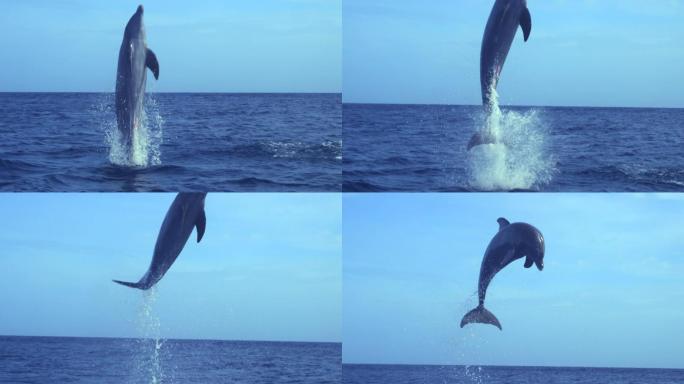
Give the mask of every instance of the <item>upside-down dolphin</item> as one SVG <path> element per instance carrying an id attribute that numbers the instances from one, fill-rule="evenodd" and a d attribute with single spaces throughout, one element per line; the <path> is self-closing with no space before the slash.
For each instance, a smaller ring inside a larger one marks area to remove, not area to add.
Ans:
<path id="1" fill-rule="evenodd" d="M 152 71 L 156 80 L 159 76 L 159 64 L 155 54 L 146 44 L 146 36 L 143 21 L 144 6 L 140 5 L 135 13 L 127 23 L 119 53 L 116 84 L 116 104 L 117 124 L 123 144 L 131 157 L 132 142 L 136 131 L 142 123 L 143 117 L 143 105 L 146 82 L 146 67 Z"/>
<path id="2" fill-rule="evenodd" d="M 483 306 L 488 286 L 495 275 L 510 263 L 522 257 L 526 257 L 524 267 L 529 269 L 534 263 L 541 272 L 544 266 L 543 261 L 545 249 L 543 234 L 536 228 L 528 223 L 510 223 L 504 218 L 498 218 L 499 231 L 491 240 L 486 250 L 481 266 L 478 285 L 478 293 L 479 305 L 464 316 L 460 324 L 461 328 L 470 323 L 480 323 L 491 324 L 501 329 L 501 325 L 497 318 Z"/>
<path id="3" fill-rule="evenodd" d="M 206 219 L 204 208 L 206 193 L 179 193 L 174 200 L 166 214 L 158 235 L 151 264 L 143 277 L 136 283 L 113 280 L 115 282 L 130 287 L 145 290 L 150 288 L 160 280 L 172 265 L 181 252 L 195 227 L 197 228 L 197 242 L 199 243 L 205 233 Z"/>
<path id="4" fill-rule="evenodd" d="M 529 39 L 531 28 L 531 17 L 526 0 L 496 0 L 486 25 L 481 46 L 480 71 L 480 77 L 482 100 L 486 113 L 490 112 L 493 106 L 493 95 L 498 84 L 499 78 L 519 25 L 522 29 L 525 42 Z M 468 150 L 477 145 L 494 142 L 494 138 L 486 133 L 477 132 L 473 136 L 468 144 Z"/>

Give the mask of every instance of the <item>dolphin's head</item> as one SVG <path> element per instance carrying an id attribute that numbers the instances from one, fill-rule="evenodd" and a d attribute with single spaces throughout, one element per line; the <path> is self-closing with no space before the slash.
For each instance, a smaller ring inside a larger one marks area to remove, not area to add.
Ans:
<path id="1" fill-rule="evenodd" d="M 539 256 L 534 259 L 534 262 L 537 267 L 539 271 L 542 271 L 544 267 L 544 263 L 543 258 L 544 257 L 543 250 L 542 252 Z"/>
<path id="2" fill-rule="evenodd" d="M 143 25 L 143 19 L 144 9 L 143 5 L 139 5 L 136 11 L 130 19 L 126 27 L 126 32 L 131 33 L 136 32 L 142 29 Z"/>

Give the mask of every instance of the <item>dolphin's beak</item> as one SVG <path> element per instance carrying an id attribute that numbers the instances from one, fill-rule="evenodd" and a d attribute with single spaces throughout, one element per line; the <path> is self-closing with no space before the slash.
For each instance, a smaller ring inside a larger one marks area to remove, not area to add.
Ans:
<path id="1" fill-rule="evenodd" d="M 544 267 L 544 265 L 543 260 L 539 260 L 535 261 L 535 263 L 539 271 L 542 271 Z"/>
<path id="2" fill-rule="evenodd" d="M 144 12 L 144 8 L 142 4 L 138 6 L 136 13 L 138 13 L 142 14 Z"/>

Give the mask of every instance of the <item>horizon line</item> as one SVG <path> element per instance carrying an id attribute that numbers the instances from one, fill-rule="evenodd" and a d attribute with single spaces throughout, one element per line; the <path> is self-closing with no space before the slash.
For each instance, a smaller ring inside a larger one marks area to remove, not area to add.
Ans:
<path id="1" fill-rule="evenodd" d="M 146 91 L 145 94 L 233 94 L 256 95 L 276 95 L 297 94 L 320 95 L 339 95 L 344 96 L 342 91 Z M 542 105 L 520 104 L 502 104 L 501 107 L 538 108 L 575 108 L 598 109 L 670 109 L 677 110 L 684 109 L 684 106 L 645 106 L 585 105 Z M 354 105 L 403 106 L 468 106 L 477 107 L 482 104 L 459 104 L 436 102 L 438 103 L 404 102 L 373 102 L 345 101 L 343 99 L 341 104 Z M 27 91 L 23 90 L 17 91 L 12 91 L 0 90 L 0 94 L 114 94 L 116 91 Z"/>
<path id="2" fill-rule="evenodd" d="M 642 367 L 616 367 L 594 366 L 581 366 L 579 365 L 575 366 L 571 365 L 567 366 L 539 365 L 507 365 L 503 364 L 499 365 L 477 364 L 422 364 L 400 363 L 352 363 L 343 361 L 341 365 L 376 366 L 402 366 L 425 367 L 467 367 L 469 366 L 495 368 L 558 368 L 581 369 L 621 369 L 644 370 L 669 370 L 684 371 L 684 367 L 680 368 L 650 367 L 652 368 Z"/>
<path id="3" fill-rule="evenodd" d="M 266 92 L 258 91 L 146 91 L 145 94 L 341 94 L 341 92 L 327 92 L 299 91 L 270 91 Z M 8 91 L 0 90 L 0 94 L 64 94 L 68 93 L 79 94 L 105 94 L 110 93 L 114 95 L 115 91 Z"/>
<path id="4" fill-rule="evenodd" d="M 315 341 L 281 340 L 258 340 L 236 339 L 224 339 L 202 338 L 165 337 L 160 337 L 159 339 L 175 341 L 213 341 L 236 342 L 252 342 L 275 343 L 302 343 L 325 344 L 342 344 L 342 341 Z M 44 335 L 8 335 L 0 334 L 0 338 L 12 337 L 19 338 L 63 338 L 86 339 L 122 339 L 145 340 L 156 340 L 152 337 L 129 337 L 107 336 L 74 336 Z"/>
<path id="5" fill-rule="evenodd" d="M 578 108 L 613 109 L 684 109 L 684 106 L 671 107 L 669 106 L 601 106 L 579 105 L 540 105 L 518 104 L 500 104 L 501 107 L 539 108 Z M 342 104 L 353 105 L 368 105 L 401 106 L 464 106 L 481 107 L 481 104 L 460 104 L 438 103 L 388 102 L 368 102 L 346 101 L 342 100 Z"/>

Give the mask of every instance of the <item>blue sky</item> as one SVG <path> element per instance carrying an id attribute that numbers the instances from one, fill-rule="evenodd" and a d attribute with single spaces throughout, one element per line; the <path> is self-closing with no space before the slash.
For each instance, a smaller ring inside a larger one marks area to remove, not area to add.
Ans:
<path id="1" fill-rule="evenodd" d="M 368 194 L 344 195 L 343 202 L 344 291 L 343 296 L 343 360 L 349 363 L 473 364 L 684 368 L 681 326 L 684 321 L 684 239 L 682 232 L 684 197 L 679 194 L 472 194 Z M 489 325 L 474 325 L 458 328 L 462 316 L 477 305 L 476 288 L 480 265 L 485 248 L 498 229 L 496 219 L 500 216 L 533 224 L 543 232 L 546 242 L 545 270 L 524 269 L 522 260 L 516 261 L 498 274 L 488 288 L 486 306 L 502 322 L 503 332 Z"/>
<path id="2" fill-rule="evenodd" d="M 151 0 L 144 2 L 148 45 L 157 55 L 160 65 L 160 80 L 148 79 L 148 90 L 169 92 L 341 92 L 341 0 L 271 0 L 239 1 L 207 0 L 190 2 L 177 0 Z M 118 54 L 124 28 L 140 1 L 44 0 L 0 0 L 0 50 L 3 54 L 0 64 L 0 91 L 110 91 L 114 89 Z"/>
<path id="3" fill-rule="evenodd" d="M 174 338 L 318 341 L 341 341 L 341 201 L 337 194 L 209 194 L 206 198 L 207 227 L 204 237 L 199 244 L 191 240 L 164 278 L 158 284 L 153 312 L 160 318 L 160 336 Z M 93 194 L 24 193 L 0 195 L 0 211 L 7 220 L 0 221 L 0 309 L 0 335 L 35 335 L 141 337 L 139 313 L 143 300 L 143 292 L 114 284 L 111 279 L 137 281 L 149 266 L 158 230 L 174 195 L 133 193 Z"/>
<path id="4" fill-rule="evenodd" d="M 532 21 L 532 30 L 528 42 L 524 43 L 521 32 L 517 34 L 503 71 L 498 90 L 503 104 L 531 105 L 684 107 L 684 77 L 681 73 L 681 65 L 684 61 L 684 0 L 528 0 Z M 343 90 L 345 102 L 396 103 L 480 104 L 479 63 L 481 40 L 493 1 L 471 0 L 436 0 L 428 2 L 416 0 L 344 0 L 343 5 Z"/>

